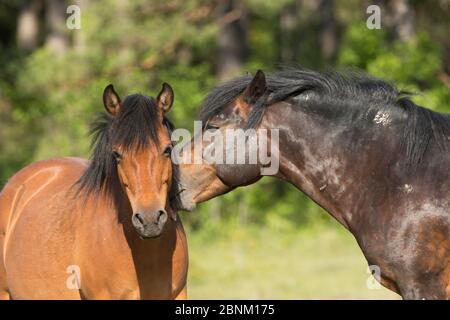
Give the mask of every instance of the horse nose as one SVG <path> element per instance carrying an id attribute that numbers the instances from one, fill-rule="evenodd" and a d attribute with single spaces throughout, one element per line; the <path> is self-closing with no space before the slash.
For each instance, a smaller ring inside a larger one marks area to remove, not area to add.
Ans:
<path id="1" fill-rule="evenodd" d="M 162 234 L 165 224 L 168 219 L 168 213 L 163 209 L 160 209 L 149 212 L 137 212 L 133 214 L 132 219 L 132 223 L 139 235 L 144 239 L 152 238 L 157 237 Z"/>
<path id="2" fill-rule="evenodd" d="M 133 221 L 134 226 L 138 228 L 145 228 L 152 225 L 156 225 L 159 226 L 167 221 L 167 217 L 168 217 L 166 210 L 162 209 L 161 209 L 148 213 L 144 213 L 138 212 L 134 214 L 132 219 Z"/>

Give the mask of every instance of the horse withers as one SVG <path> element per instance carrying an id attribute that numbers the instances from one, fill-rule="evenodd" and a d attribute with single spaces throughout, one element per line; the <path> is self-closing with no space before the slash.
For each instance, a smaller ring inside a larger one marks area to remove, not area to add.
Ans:
<path id="1" fill-rule="evenodd" d="M 181 223 L 171 202 L 176 201 L 177 185 L 171 183 L 177 172 L 170 159 L 172 145 L 170 135 L 172 127 L 165 115 L 171 108 L 174 96 L 172 88 L 166 83 L 156 99 L 138 94 L 129 95 L 122 102 L 111 84 L 104 89 L 103 100 L 106 111 L 93 125 L 93 153 L 90 161 L 78 158 L 57 158 L 34 163 L 24 168 L 11 178 L 0 194 L 0 299 L 180 299 L 186 297 L 186 286 L 188 258 L 186 237 Z"/>
<path id="2" fill-rule="evenodd" d="M 409 98 L 384 81 L 359 74 L 320 73 L 306 70 L 286 69 L 267 76 L 261 70 L 253 77 L 247 76 L 233 80 L 218 87 L 205 100 L 200 115 L 203 124 L 202 137 L 214 135 L 227 136 L 226 131 L 253 129 L 262 135 L 266 132 L 272 159 L 278 159 L 279 169 L 271 175 L 293 184 L 325 209 L 354 235 L 369 264 L 378 266 L 381 273 L 381 283 L 406 299 L 450 299 L 450 115 L 435 112 L 414 104 Z M 198 149 L 210 151 L 211 139 L 193 139 L 181 153 L 180 182 L 184 190 L 180 195 L 185 209 L 192 209 L 196 204 L 239 187 L 253 183 L 260 179 L 267 164 L 259 161 L 242 163 L 215 163 L 208 160 L 199 165 L 189 157 Z M 247 139 L 245 150 L 215 150 L 216 154 L 249 152 L 251 148 L 259 150 L 262 146 L 254 143 L 255 139 Z M 272 130 L 278 130 L 279 143 L 272 144 Z"/>

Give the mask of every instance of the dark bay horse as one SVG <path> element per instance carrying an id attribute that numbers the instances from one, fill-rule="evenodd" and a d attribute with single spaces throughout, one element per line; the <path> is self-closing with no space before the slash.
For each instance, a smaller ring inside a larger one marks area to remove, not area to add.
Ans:
<path id="1" fill-rule="evenodd" d="M 25 167 L 9 180 L 0 195 L 0 299 L 164 299 L 185 298 L 188 258 L 186 237 L 181 223 L 169 200 L 169 196 L 177 195 L 176 184 L 172 184 L 172 176 L 176 174 L 170 158 L 171 144 L 170 134 L 172 127 L 165 115 L 171 108 L 173 101 L 173 90 L 165 83 L 157 99 L 138 94 L 128 95 L 122 103 L 111 84 L 104 90 L 103 99 L 106 111 L 94 126 L 93 156 L 90 161 L 77 158 L 60 158 L 37 162 Z"/>
<path id="2" fill-rule="evenodd" d="M 369 264 L 380 266 L 382 285 L 400 294 L 405 299 L 450 299 L 450 116 L 432 111 L 416 105 L 406 96 L 385 82 L 359 74 L 318 73 L 304 70 L 286 69 L 267 76 L 259 70 L 254 77 L 248 76 L 233 80 L 217 88 L 206 98 L 200 114 L 204 126 L 201 135 L 212 131 L 224 133 L 228 129 L 265 128 L 270 141 L 269 129 L 279 129 L 279 148 L 270 152 L 279 154 L 279 171 L 273 176 L 292 183 L 325 209 L 354 235 Z M 181 153 L 181 185 L 185 189 L 181 195 L 184 208 L 191 209 L 198 203 L 227 192 L 239 186 L 250 184 L 260 180 L 263 164 L 220 164 L 214 163 L 192 164 L 191 154 L 197 144 L 202 144 L 203 150 L 212 142 L 193 139 Z"/>

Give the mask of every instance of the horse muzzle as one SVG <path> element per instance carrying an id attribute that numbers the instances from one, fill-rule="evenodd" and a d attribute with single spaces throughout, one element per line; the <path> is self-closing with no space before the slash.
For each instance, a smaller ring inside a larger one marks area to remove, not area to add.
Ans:
<path id="1" fill-rule="evenodd" d="M 158 237 L 162 234 L 165 225 L 168 219 L 168 215 L 165 209 L 160 209 L 152 212 L 138 212 L 133 214 L 132 219 L 132 224 L 142 239 L 146 239 Z"/>

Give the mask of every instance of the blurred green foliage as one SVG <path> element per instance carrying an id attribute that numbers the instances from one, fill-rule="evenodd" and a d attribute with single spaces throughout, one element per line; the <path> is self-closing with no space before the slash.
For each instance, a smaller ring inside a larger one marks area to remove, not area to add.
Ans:
<path id="1" fill-rule="evenodd" d="M 163 81 L 169 82 L 174 89 L 176 98 L 170 117 L 177 126 L 192 129 L 201 101 L 217 82 L 215 71 L 217 60 L 217 38 L 219 30 L 213 1 L 191 0 L 177 0 L 165 2 L 155 0 L 115 1 L 98 0 L 89 2 L 81 11 L 82 29 L 68 31 L 71 44 L 63 56 L 56 54 L 45 46 L 41 46 L 30 54 L 20 53 L 14 46 L 3 47 L 0 53 L 0 181 L 4 182 L 21 167 L 36 160 L 58 156 L 89 156 L 88 126 L 96 114 L 104 109 L 100 98 L 106 84 L 113 83 L 121 96 L 138 91 L 155 97 Z M 336 4 L 337 44 L 336 52 L 332 58 L 323 58 L 318 41 L 320 23 L 317 8 L 312 5 L 301 7 L 292 35 L 281 44 L 280 16 L 286 6 L 292 5 L 295 1 L 247 0 L 244 4 L 248 13 L 247 36 L 249 55 L 244 72 L 260 68 L 267 71 L 273 70 L 279 62 L 299 64 L 308 67 L 320 68 L 329 66 L 358 68 L 397 84 L 400 88 L 419 93 L 414 99 L 424 106 L 441 111 L 450 111 L 450 92 L 439 76 L 443 71 L 442 45 L 424 28 L 407 41 L 393 40 L 387 27 L 377 30 L 368 30 L 365 24 L 365 7 L 359 0 Z M 309 223 L 331 223 L 329 217 L 316 205 L 294 187 L 271 178 L 264 178 L 258 184 L 238 190 L 202 205 L 194 212 L 186 215 L 185 221 L 190 229 L 204 228 L 214 235 L 238 224 L 256 224 L 282 231 L 290 230 Z M 292 47 L 296 55 L 289 61 L 281 61 L 281 50 Z"/>
<path id="2" fill-rule="evenodd" d="M 403 90 L 416 94 L 413 100 L 417 103 L 433 110 L 444 112 L 450 112 L 450 89 L 438 78 L 442 68 L 442 49 L 438 42 L 432 41 L 426 32 L 418 32 L 415 37 L 403 42 L 398 41 L 389 43 L 387 33 L 382 29 L 367 33 L 366 25 L 362 23 L 356 23 L 349 27 L 344 37 L 342 48 L 339 55 L 339 65 L 360 68 L 375 76 L 392 83 Z"/>

